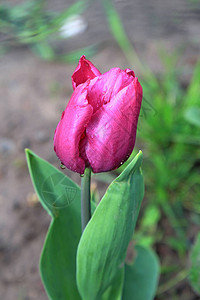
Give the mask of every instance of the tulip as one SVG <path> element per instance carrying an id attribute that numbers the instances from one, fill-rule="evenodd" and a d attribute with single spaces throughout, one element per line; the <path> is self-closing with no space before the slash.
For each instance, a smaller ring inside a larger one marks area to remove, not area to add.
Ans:
<path id="1" fill-rule="evenodd" d="M 109 171 L 118 168 L 122 163 L 126 161 L 132 152 L 135 144 L 137 126 L 142 100 L 142 88 L 137 78 L 132 70 L 128 69 L 122 70 L 119 68 L 114 68 L 103 74 L 88 60 L 83 56 L 79 59 L 79 63 L 72 76 L 72 84 L 74 91 L 70 100 L 66 108 L 56 129 L 54 139 L 54 148 L 57 155 L 60 160 L 67 168 L 83 175 L 85 168 L 91 168 L 94 173 Z"/>

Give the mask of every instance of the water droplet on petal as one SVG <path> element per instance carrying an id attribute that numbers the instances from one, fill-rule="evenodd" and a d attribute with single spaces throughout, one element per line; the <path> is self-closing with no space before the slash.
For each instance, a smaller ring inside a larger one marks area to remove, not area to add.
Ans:
<path id="1" fill-rule="evenodd" d="M 62 169 L 66 169 L 65 165 L 62 163 L 60 163 L 60 168 Z"/>
<path id="2" fill-rule="evenodd" d="M 108 122 L 105 126 L 106 130 L 109 126 Z"/>

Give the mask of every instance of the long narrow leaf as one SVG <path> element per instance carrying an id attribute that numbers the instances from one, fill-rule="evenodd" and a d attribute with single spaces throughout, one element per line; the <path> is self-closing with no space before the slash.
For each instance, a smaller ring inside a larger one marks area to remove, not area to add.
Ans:
<path id="1" fill-rule="evenodd" d="M 82 236 L 78 247 L 77 256 L 77 282 L 80 293 L 83 299 L 92 300 L 100 300 L 104 292 L 111 284 L 117 274 L 122 270 L 127 248 L 135 227 L 141 204 L 143 198 L 144 190 L 143 177 L 141 172 L 142 152 L 140 152 L 135 158 L 119 176 L 118 178 L 113 181 L 95 211 Z"/>

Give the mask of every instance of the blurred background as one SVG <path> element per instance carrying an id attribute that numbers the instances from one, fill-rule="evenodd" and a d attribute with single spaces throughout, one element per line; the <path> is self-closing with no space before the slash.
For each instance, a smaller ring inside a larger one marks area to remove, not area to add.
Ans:
<path id="1" fill-rule="evenodd" d="M 115 0 L 66 1 L 62 0 L 36 1 L 7 0 L 0 3 L 0 237 L 0 298 L 7 300 L 48 300 L 38 273 L 38 261 L 50 218 L 40 205 L 33 189 L 26 164 L 24 149 L 29 148 L 59 168 L 60 164 L 53 150 L 53 135 L 61 114 L 72 94 L 71 77 L 81 55 L 85 54 L 102 73 L 113 67 L 133 68 L 144 88 L 144 98 L 138 128 L 136 148 L 133 155 L 141 148 L 144 154 L 143 169 L 146 189 L 145 196 L 136 232 L 133 239 L 135 243 L 154 248 L 158 255 L 161 263 L 161 275 L 156 299 L 174 299 L 191 300 L 200 299 L 200 269 L 199 265 L 200 241 L 198 237 L 200 229 L 200 62 L 200 0 L 170 0 L 166 1 L 152 0 Z M 109 174 L 93 175 L 92 191 L 95 198 L 100 198 L 110 182 L 125 166 Z M 79 184 L 80 176 L 65 169 L 63 171 Z"/>

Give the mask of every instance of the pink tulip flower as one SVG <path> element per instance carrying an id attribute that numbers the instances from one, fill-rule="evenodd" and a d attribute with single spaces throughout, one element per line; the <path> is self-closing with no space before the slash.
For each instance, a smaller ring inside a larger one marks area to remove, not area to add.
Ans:
<path id="1" fill-rule="evenodd" d="M 118 168 L 122 163 L 126 161 L 132 152 L 135 144 L 137 126 L 142 100 L 142 88 L 137 78 L 132 70 L 128 69 L 122 70 L 119 68 L 114 68 L 103 74 L 88 60 L 83 56 L 79 59 L 79 63 L 72 76 L 72 83 L 74 90 L 71 98 L 66 108 L 56 129 L 54 139 L 54 148 L 57 155 L 60 160 L 66 167 L 75 172 L 83 174 L 86 167 L 91 168 L 94 173 L 109 171 Z"/>

